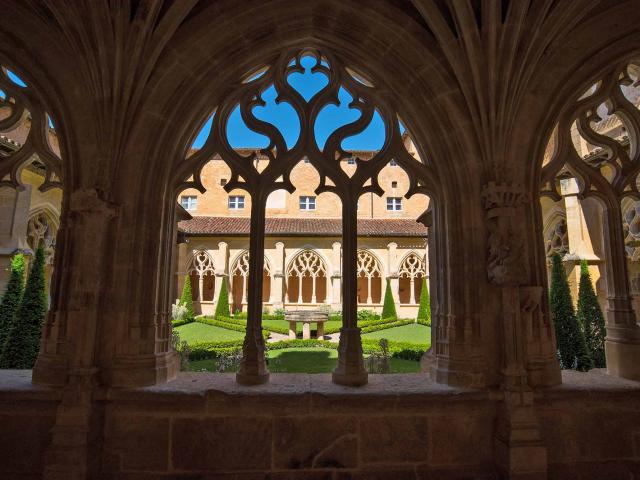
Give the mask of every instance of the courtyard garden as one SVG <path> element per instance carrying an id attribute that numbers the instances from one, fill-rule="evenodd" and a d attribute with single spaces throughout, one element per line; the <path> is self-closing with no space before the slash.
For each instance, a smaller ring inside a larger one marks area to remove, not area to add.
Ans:
<path id="1" fill-rule="evenodd" d="M 181 355 L 183 369 L 191 371 L 236 372 L 240 362 L 247 319 L 246 313 L 240 311 L 233 314 L 229 311 L 227 292 L 223 286 L 215 314 L 210 316 L 194 315 L 190 283 L 187 277 L 182 297 L 173 307 L 173 319 L 174 347 Z M 363 351 L 366 369 L 372 373 L 407 373 L 420 371 L 419 361 L 430 345 L 431 336 L 429 298 L 425 283 L 417 317 L 408 319 L 398 318 L 388 285 L 383 309 L 380 314 L 364 309 L 358 311 L 357 323 L 361 330 Z M 290 337 L 290 323 L 285 318 L 285 310 L 263 311 L 262 326 L 270 372 L 288 373 L 330 373 L 337 365 L 339 337 L 342 320 L 340 312 L 325 311 L 324 336 L 317 339 L 317 323 L 312 321 L 309 326 L 311 338 L 302 338 L 302 323 L 295 324 L 296 338 Z"/>

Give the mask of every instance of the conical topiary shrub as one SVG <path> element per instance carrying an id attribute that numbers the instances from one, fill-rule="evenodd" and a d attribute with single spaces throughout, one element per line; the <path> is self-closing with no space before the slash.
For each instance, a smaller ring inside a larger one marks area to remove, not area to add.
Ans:
<path id="1" fill-rule="evenodd" d="M 181 296 L 180 303 L 185 306 L 187 310 L 185 317 L 186 319 L 193 320 L 195 316 L 193 303 L 191 283 L 190 276 L 186 275 Z"/>
<path id="2" fill-rule="evenodd" d="M 429 325 L 431 324 L 430 299 L 430 296 L 426 279 L 426 277 L 423 277 L 422 280 L 419 309 L 417 316 L 417 321 Z"/>
<path id="3" fill-rule="evenodd" d="M 23 253 L 19 253 L 11 259 L 11 272 L 0 306 L 0 358 L 2 353 L 9 330 L 14 321 L 20 305 L 24 289 L 24 277 L 25 261 Z"/>
<path id="4" fill-rule="evenodd" d="M 558 352 L 562 368 L 569 369 L 573 368 L 577 370 L 586 371 L 593 367 L 593 362 L 587 347 L 583 333 L 576 318 L 566 274 L 560 257 L 557 253 L 552 256 L 552 273 L 550 293 L 550 309 L 555 328 Z"/>
<path id="5" fill-rule="evenodd" d="M 228 288 L 227 281 L 226 277 L 221 278 L 222 283 L 221 285 L 215 312 L 215 318 L 230 317 L 229 300 Z"/>
<path id="6" fill-rule="evenodd" d="M 604 345 L 606 333 L 604 317 L 591 281 L 587 262 L 584 259 L 581 263 L 581 269 L 577 313 L 577 317 L 583 329 L 586 343 L 592 357 L 595 368 L 604 368 L 606 365 Z"/>
<path id="7" fill-rule="evenodd" d="M 36 252 L 18 311 L 8 333 L 0 362 L 4 368 L 28 369 L 33 367 L 37 358 L 39 348 L 41 332 L 47 310 L 47 302 L 45 290 L 45 275 L 44 270 L 45 264 L 43 247 L 39 247 Z"/>
<path id="8" fill-rule="evenodd" d="M 395 306 L 395 302 L 392 293 L 389 279 L 387 279 L 384 298 L 383 307 L 381 318 L 385 319 L 388 318 L 397 318 L 397 314 Z"/>

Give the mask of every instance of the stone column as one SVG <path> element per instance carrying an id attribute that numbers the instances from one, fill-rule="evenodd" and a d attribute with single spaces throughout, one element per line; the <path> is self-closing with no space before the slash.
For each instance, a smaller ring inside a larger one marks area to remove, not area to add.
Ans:
<path id="1" fill-rule="evenodd" d="M 396 311 L 399 311 L 400 306 L 399 293 L 398 261 L 397 256 L 397 243 L 391 241 L 387 246 L 387 278 L 389 281 L 391 290 L 394 300 Z M 386 285 L 383 285 L 382 297 L 384 300 Z"/>
<path id="2" fill-rule="evenodd" d="M 526 225 L 523 220 L 525 216 L 524 205 L 528 203 L 528 198 L 522 186 L 508 183 L 498 183 L 490 182 L 483 187 L 482 194 L 485 211 L 485 223 L 488 233 L 487 275 L 490 284 L 496 288 L 500 298 L 499 322 L 501 355 L 501 386 L 504 393 L 504 400 L 499 406 L 494 444 L 497 467 L 506 478 L 546 478 L 547 466 L 547 453 L 540 431 L 533 404 L 533 392 L 529 384 L 527 370 L 527 329 L 530 324 L 543 320 L 540 315 L 532 316 L 532 312 L 537 311 L 542 295 L 542 286 L 525 286 L 529 278 L 528 257 L 530 250 L 525 242 Z"/>
<path id="3" fill-rule="evenodd" d="M 217 303 L 222 285 L 223 281 L 227 281 L 228 273 L 228 257 L 229 253 L 228 244 L 225 242 L 219 242 L 217 254 L 213 257 L 215 262 L 215 274 L 214 295 L 213 302 Z"/>
<path id="4" fill-rule="evenodd" d="M 332 298 L 331 309 L 335 311 L 342 311 L 342 302 L 341 269 L 341 242 L 334 242 L 332 245 L 332 260 L 333 272 L 331 276 L 331 282 Z"/>
<path id="5" fill-rule="evenodd" d="M 609 374 L 635 380 L 640 380 L 640 327 L 637 323 L 636 315 L 633 309 L 633 299 L 631 295 L 626 254 L 625 250 L 621 208 L 621 203 L 617 202 L 604 210 L 604 246 L 606 253 L 605 269 L 607 282 L 606 334 L 605 347 L 607 370 Z"/>
<path id="6" fill-rule="evenodd" d="M 409 303 L 413 305 L 414 304 L 416 303 L 415 296 L 415 279 L 412 275 L 410 278 L 410 298 Z"/>
<path id="7" fill-rule="evenodd" d="M 317 303 L 316 290 L 316 285 L 317 277 L 316 275 L 312 275 L 312 293 L 311 302 L 312 304 L 316 304 Z"/>
<path id="8" fill-rule="evenodd" d="M 297 303 L 300 304 L 302 303 L 302 280 L 304 278 L 300 275 L 298 275 L 298 294 Z"/>
<path id="9" fill-rule="evenodd" d="M 342 288 L 342 327 L 340 331 L 340 337 L 338 351 L 338 363 L 332 375 L 333 381 L 338 384 L 354 386 L 363 385 L 368 381 L 363 359 L 360 330 L 357 325 L 357 199 L 344 195 L 342 203 L 342 224 L 343 228 L 342 245 L 343 250 L 342 257 L 342 271 L 343 275 Z"/>
<path id="10" fill-rule="evenodd" d="M 278 242 L 275 244 L 276 250 L 273 266 L 274 271 L 273 271 L 271 276 L 272 280 L 271 287 L 271 296 L 270 300 L 274 309 L 283 308 L 284 278 L 284 248 L 285 246 L 283 242 Z"/>
<path id="11" fill-rule="evenodd" d="M 325 276 L 326 286 L 325 288 L 326 292 L 325 303 L 328 305 L 332 305 L 333 302 L 332 297 L 332 276 L 330 275 Z"/>
<path id="12" fill-rule="evenodd" d="M 262 300 L 263 286 L 264 254 L 265 224 L 265 212 L 266 196 L 260 191 L 251 192 L 252 198 L 250 236 L 249 261 L 249 270 L 248 281 L 250 282 L 248 300 L 248 313 L 246 333 L 243 348 L 243 356 L 239 370 L 236 375 L 236 382 L 247 385 L 252 385 L 266 383 L 269 377 L 265 359 L 265 346 L 262 334 L 262 312 L 263 304 Z"/>
<path id="13" fill-rule="evenodd" d="M 372 304 L 372 300 L 371 287 L 372 279 L 370 275 L 368 276 L 367 277 L 367 299 L 366 301 L 368 305 L 371 305 Z"/>

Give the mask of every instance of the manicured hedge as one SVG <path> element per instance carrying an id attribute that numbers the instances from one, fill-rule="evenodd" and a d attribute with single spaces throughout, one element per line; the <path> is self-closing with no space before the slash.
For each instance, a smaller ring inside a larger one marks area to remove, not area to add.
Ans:
<path id="1" fill-rule="evenodd" d="M 199 360 L 212 358 L 216 358 L 225 353 L 230 353 L 242 348 L 242 340 L 235 341 L 207 342 L 200 342 L 190 345 L 191 352 L 190 357 L 191 360 Z M 390 357 L 415 361 L 419 361 L 430 346 L 427 344 L 414 344 L 402 342 L 396 342 L 388 341 Z M 291 348 L 315 348 L 337 349 L 338 343 L 314 339 L 305 340 L 301 339 L 285 340 L 266 344 L 268 350 L 277 350 Z M 363 353 L 368 354 L 377 353 L 381 353 L 381 349 L 379 344 L 379 340 L 367 339 L 362 340 Z"/>
<path id="2" fill-rule="evenodd" d="M 176 320 L 172 321 L 172 325 L 174 328 L 177 327 L 191 323 L 195 321 L 197 321 L 193 318 L 185 318 L 181 320 Z"/>
<path id="3" fill-rule="evenodd" d="M 391 328 L 402 326 L 415 323 L 415 321 L 410 319 L 406 319 L 404 320 L 400 320 L 388 322 L 381 324 L 375 324 L 361 327 L 361 333 L 364 334 Z"/>

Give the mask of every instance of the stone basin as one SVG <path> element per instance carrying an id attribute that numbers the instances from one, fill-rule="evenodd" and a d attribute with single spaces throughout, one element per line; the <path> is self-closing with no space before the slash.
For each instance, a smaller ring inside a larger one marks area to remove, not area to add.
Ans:
<path id="1" fill-rule="evenodd" d="M 303 339 L 311 339 L 311 332 L 310 323 L 317 323 L 317 339 L 323 339 L 324 335 L 324 324 L 328 319 L 328 313 L 315 310 L 298 310 L 294 311 L 285 311 L 285 320 L 289 322 L 289 339 L 296 339 L 296 323 L 303 323 Z"/>

